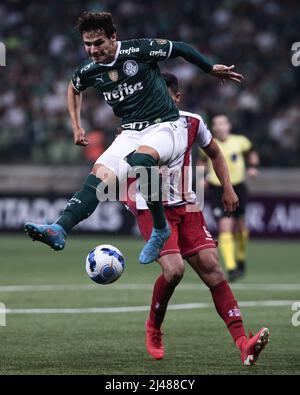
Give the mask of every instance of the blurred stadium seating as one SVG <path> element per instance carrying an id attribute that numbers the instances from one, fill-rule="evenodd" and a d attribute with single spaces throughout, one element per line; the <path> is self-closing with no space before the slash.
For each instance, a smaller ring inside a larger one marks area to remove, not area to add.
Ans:
<path id="1" fill-rule="evenodd" d="M 4 42 L 7 50 L 6 66 L 0 68 L 0 187 L 1 191 L 0 212 L 0 230 L 20 229 L 23 219 L 50 219 L 65 205 L 65 200 L 81 183 L 96 155 L 112 142 L 119 123 L 103 99 L 92 89 L 85 91 L 82 112 L 83 125 L 94 141 L 89 150 L 74 145 L 66 104 L 66 86 L 74 70 L 86 56 L 79 36 L 73 26 L 81 10 L 110 11 L 114 16 L 120 40 L 138 37 L 161 37 L 188 42 L 211 58 L 216 63 L 235 64 L 237 70 L 245 75 L 245 81 L 240 85 L 229 83 L 222 85 L 181 59 L 161 63 L 161 69 L 175 73 L 181 81 L 181 88 L 185 94 L 182 108 L 203 115 L 208 123 L 212 114 L 220 111 L 230 114 L 236 132 L 246 134 L 253 142 L 260 155 L 262 168 L 261 177 L 250 185 L 252 197 L 287 198 L 282 211 L 275 215 L 283 222 L 289 222 L 286 235 L 299 235 L 300 211 L 300 134 L 300 69 L 291 64 L 291 45 L 300 40 L 299 31 L 300 19 L 298 1 L 229 0 L 219 1 L 186 0 L 183 7 L 180 0 L 127 1 L 107 0 L 100 2 L 84 0 L 63 1 L 53 0 L 45 5 L 36 0 L 2 0 L 0 6 L 0 42 Z M 23 200 L 25 195 L 50 199 L 64 198 L 53 205 Z M 254 203 L 251 213 L 257 227 L 263 210 Z M 268 234 L 268 225 L 279 201 L 273 207 L 262 234 Z M 93 225 L 85 225 L 88 230 L 98 230 L 96 213 Z M 130 228 L 116 223 L 112 231 Z M 112 206 L 117 219 L 118 206 Z"/>
<path id="2" fill-rule="evenodd" d="M 65 1 L 53 0 L 45 6 L 38 1 L 3 1 L 0 5 L 0 41 L 5 43 L 7 50 L 7 66 L 0 71 L 0 162 L 66 164 L 89 162 L 81 148 L 74 146 L 66 106 L 66 85 L 74 70 L 85 56 L 80 38 L 73 28 L 75 20 L 82 10 L 111 11 L 117 25 L 119 38 L 124 39 L 136 37 L 164 37 L 188 42 L 205 53 L 216 62 L 236 65 L 237 70 L 246 76 L 245 82 L 240 86 L 229 84 L 222 86 L 182 60 L 161 63 L 163 69 L 171 70 L 182 80 L 182 88 L 187 88 L 183 108 L 200 113 L 208 120 L 214 111 L 225 111 L 231 115 L 236 130 L 249 136 L 259 148 L 263 166 L 298 166 L 300 162 L 300 142 L 299 125 L 300 117 L 299 96 L 300 76 L 299 69 L 291 64 L 291 44 L 299 39 L 300 16 L 297 1 L 290 0 L 284 3 L 280 1 L 246 0 L 209 1 L 187 0 L 183 8 L 180 0 L 164 1 L 125 1 L 107 0 L 99 2 L 93 1 Z M 106 146 L 113 140 L 118 121 L 104 102 L 90 89 L 85 96 L 83 111 L 83 123 L 87 131 L 101 130 L 105 133 Z"/>

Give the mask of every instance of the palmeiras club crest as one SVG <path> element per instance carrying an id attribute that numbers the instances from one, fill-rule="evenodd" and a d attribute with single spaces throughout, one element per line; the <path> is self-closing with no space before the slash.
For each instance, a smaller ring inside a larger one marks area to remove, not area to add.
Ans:
<path id="1" fill-rule="evenodd" d="M 118 71 L 115 69 L 110 71 L 109 70 L 108 75 L 111 81 L 116 82 L 118 81 Z"/>
<path id="2" fill-rule="evenodd" d="M 123 70 L 126 75 L 131 77 L 137 74 L 138 70 L 138 63 L 133 60 L 129 60 L 125 62 L 123 66 Z"/>

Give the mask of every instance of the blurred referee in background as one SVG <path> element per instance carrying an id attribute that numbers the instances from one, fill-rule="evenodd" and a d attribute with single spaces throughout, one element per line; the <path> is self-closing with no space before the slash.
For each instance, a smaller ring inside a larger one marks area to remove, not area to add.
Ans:
<path id="1" fill-rule="evenodd" d="M 222 256 L 228 275 L 228 280 L 232 282 L 245 274 L 246 266 L 246 248 L 248 240 L 249 232 L 246 225 L 245 217 L 245 213 L 247 198 L 247 189 L 245 183 L 246 176 L 251 177 L 255 177 L 258 173 L 259 157 L 256 151 L 252 149 L 252 144 L 248 138 L 243 135 L 237 134 L 231 134 L 232 125 L 227 115 L 223 114 L 219 114 L 212 117 L 211 130 L 224 156 L 228 166 L 231 182 L 239 199 L 239 208 L 233 213 L 232 217 L 228 217 L 224 211 L 221 202 L 222 188 L 218 179 L 214 171 L 210 160 L 202 155 L 201 159 L 205 161 L 207 165 L 207 174 L 206 178 L 211 206 L 218 225 L 218 237 L 219 245 Z"/>

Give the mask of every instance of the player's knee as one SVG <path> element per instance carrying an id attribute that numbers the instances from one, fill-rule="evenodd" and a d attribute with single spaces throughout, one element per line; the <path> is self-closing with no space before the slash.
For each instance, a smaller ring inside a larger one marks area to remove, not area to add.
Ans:
<path id="1" fill-rule="evenodd" d="M 91 174 L 92 173 L 95 176 L 103 181 L 104 178 L 107 177 L 108 177 L 108 172 L 106 170 L 104 165 L 97 163 L 93 166 Z"/>
<path id="2" fill-rule="evenodd" d="M 174 271 L 174 272 L 169 273 L 167 281 L 172 284 L 174 285 L 178 285 L 180 282 L 183 276 L 183 272 L 178 271 Z"/>
<path id="3" fill-rule="evenodd" d="M 116 175 L 112 170 L 108 169 L 105 165 L 97 163 L 97 164 L 94 165 L 92 169 L 92 174 L 98 178 L 102 181 L 107 184 L 111 184 L 117 181 L 117 179 Z"/>
<path id="4" fill-rule="evenodd" d="M 218 222 L 218 227 L 219 233 L 226 232 L 232 232 L 234 227 L 234 220 L 231 218 L 223 217 L 225 218 L 221 218 Z"/>
<path id="5" fill-rule="evenodd" d="M 170 265 L 164 268 L 163 272 L 165 277 L 168 282 L 176 286 L 181 280 L 184 274 L 185 269 L 184 264 L 183 262 L 178 263 L 176 264 Z"/>
<path id="6" fill-rule="evenodd" d="M 147 167 L 155 166 L 157 161 L 156 160 L 152 155 L 145 153 L 135 152 L 131 157 L 129 161 L 130 166 L 134 167 L 132 168 L 139 167 L 144 167 L 149 168 Z"/>

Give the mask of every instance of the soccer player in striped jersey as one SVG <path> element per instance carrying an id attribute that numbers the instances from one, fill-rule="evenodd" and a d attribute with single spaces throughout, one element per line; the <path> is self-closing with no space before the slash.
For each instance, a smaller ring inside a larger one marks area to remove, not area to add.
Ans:
<path id="1" fill-rule="evenodd" d="M 184 275 L 184 264 L 183 259 L 185 259 L 209 288 L 217 311 L 226 324 L 233 339 L 241 354 L 241 358 L 244 365 L 253 365 L 268 341 L 269 335 L 269 328 L 263 328 L 254 336 L 248 339 L 245 333 L 241 313 L 237 302 L 227 282 L 219 262 L 215 242 L 206 226 L 205 220 L 202 213 L 197 206 L 196 196 L 191 187 L 191 183 L 183 178 L 191 176 L 191 150 L 194 143 L 198 144 L 212 160 L 212 164 L 221 183 L 223 190 L 222 200 L 224 209 L 228 211 L 227 201 L 231 201 L 235 194 L 229 180 L 229 175 L 225 160 L 218 146 L 200 116 L 196 114 L 180 111 L 180 121 L 188 124 L 182 137 L 182 143 L 185 147 L 183 155 L 163 169 L 162 173 L 167 174 L 170 180 L 164 201 L 166 216 L 171 229 L 171 235 L 161 250 L 158 261 L 162 269 L 162 273 L 157 279 L 154 286 L 150 311 L 146 324 L 146 345 L 148 353 L 156 359 L 162 359 L 164 355 L 162 324 L 167 310 L 168 303 L 176 287 Z M 149 239 L 152 227 L 152 218 L 145 201 L 137 190 L 134 179 L 129 184 L 126 206 L 136 215 L 139 229 L 145 240 Z M 178 79 L 173 75 L 165 72 L 164 78 L 168 87 L 170 95 L 176 104 L 180 103 L 181 95 L 178 89 Z"/>

